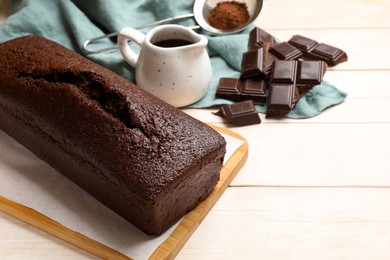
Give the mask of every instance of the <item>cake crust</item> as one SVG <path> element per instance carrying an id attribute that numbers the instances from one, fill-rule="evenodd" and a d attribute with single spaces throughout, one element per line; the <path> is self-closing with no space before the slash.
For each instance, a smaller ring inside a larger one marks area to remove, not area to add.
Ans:
<path id="1" fill-rule="evenodd" d="M 38 36 L 25 36 L 0 44 L 0 109 L 0 128 L 58 170 L 100 201 L 148 234 L 161 234 L 201 201 L 208 196 L 218 181 L 226 146 L 226 142 L 221 135 L 208 126 L 167 104 L 114 73 L 67 49 L 54 42 Z"/>

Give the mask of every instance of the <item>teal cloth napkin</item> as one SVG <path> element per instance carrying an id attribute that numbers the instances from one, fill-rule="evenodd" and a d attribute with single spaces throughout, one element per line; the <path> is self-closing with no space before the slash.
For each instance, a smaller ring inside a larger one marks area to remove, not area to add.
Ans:
<path id="1" fill-rule="evenodd" d="M 168 0 L 143 0 L 121 1 L 93 0 L 11 0 L 10 15 L 6 21 L 0 28 L 0 43 L 24 35 L 35 34 L 40 35 L 57 42 L 72 50 L 81 53 L 81 46 L 88 39 L 112 32 L 116 32 L 125 27 L 136 27 L 140 25 L 173 16 L 192 13 L 193 1 L 189 0 L 182 1 Z M 220 77 L 239 77 L 242 55 L 247 50 L 248 32 L 254 27 L 251 27 L 239 34 L 224 36 L 207 36 L 209 40 L 208 49 L 213 69 L 213 78 L 208 92 L 205 97 L 189 107 L 202 108 L 231 103 L 231 101 L 215 98 L 215 92 Z M 341 103 L 347 95 L 326 81 L 311 90 L 297 103 L 295 108 L 286 116 L 292 118 L 305 118 L 317 115 L 326 108 Z M 88 56 L 88 58 L 108 68 L 129 80 L 134 82 L 134 71 L 122 58 L 118 50 Z M 92 46 L 94 48 L 112 46 L 112 42 L 108 39 Z M 187 19 L 175 23 L 187 26 L 196 24 L 193 19 Z M 265 112 L 265 105 L 257 108 L 261 112 Z"/>

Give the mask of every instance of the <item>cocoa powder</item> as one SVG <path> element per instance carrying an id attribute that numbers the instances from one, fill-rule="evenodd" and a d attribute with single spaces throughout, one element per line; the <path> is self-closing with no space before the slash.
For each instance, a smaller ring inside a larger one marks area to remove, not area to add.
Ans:
<path id="1" fill-rule="evenodd" d="M 234 1 L 227 1 L 225 2 L 221 2 L 216 5 L 210 12 L 208 16 L 208 20 L 209 24 L 215 28 L 223 30 L 232 30 L 237 29 L 241 27 L 247 23 L 250 17 L 248 11 L 246 4 Z"/>

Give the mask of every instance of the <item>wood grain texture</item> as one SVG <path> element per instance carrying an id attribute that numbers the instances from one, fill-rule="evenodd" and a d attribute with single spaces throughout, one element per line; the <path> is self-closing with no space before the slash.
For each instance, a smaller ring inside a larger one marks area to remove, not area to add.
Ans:
<path id="1" fill-rule="evenodd" d="M 178 259 L 390 259 L 390 250 L 388 246 L 390 242 L 390 213 L 388 209 L 390 202 L 390 189 L 364 188 L 329 188 L 269 187 L 265 188 L 251 187 L 244 188 L 236 187 L 229 188 L 183 249 Z M 214 232 L 211 237 L 210 230 Z"/>
<path id="2" fill-rule="evenodd" d="M 305 0 L 288 1 L 278 0 L 266 0 L 261 14 L 257 19 L 256 23 L 269 30 L 279 30 L 292 29 L 301 31 L 311 29 L 344 29 L 355 30 L 375 28 L 390 28 L 389 18 L 390 2 L 386 0 L 345 0 L 341 2 L 332 2 L 325 0 L 317 0 L 313 1 Z"/>
<path id="3" fill-rule="evenodd" d="M 57 222 L 34 210 L 0 196 L 0 210 L 9 215 L 48 233 L 63 240 L 72 244 L 82 249 L 105 259 L 130 259 L 122 254 L 75 231 L 69 229 Z"/>

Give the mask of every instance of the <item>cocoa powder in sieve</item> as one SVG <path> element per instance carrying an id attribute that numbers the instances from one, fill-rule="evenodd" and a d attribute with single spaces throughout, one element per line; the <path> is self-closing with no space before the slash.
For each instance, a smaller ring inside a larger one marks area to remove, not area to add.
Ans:
<path id="1" fill-rule="evenodd" d="M 250 17 L 248 11 L 246 4 L 234 1 L 227 1 L 225 2 L 221 2 L 216 5 L 209 13 L 208 20 L 209 24 L 215 28 L 223 30 L 233 30 L 241 27 L 247 23 Z"/>

